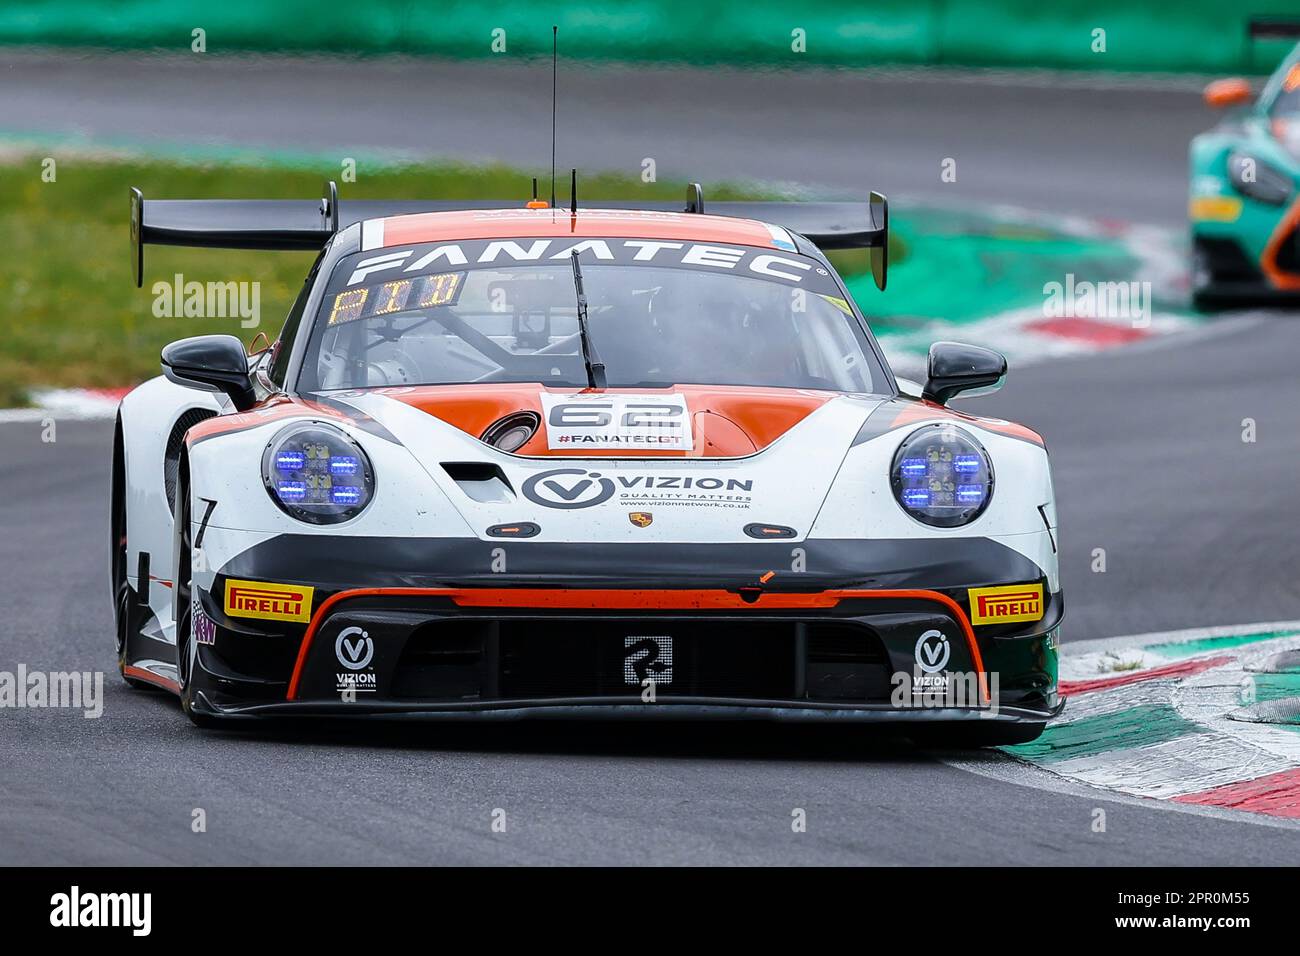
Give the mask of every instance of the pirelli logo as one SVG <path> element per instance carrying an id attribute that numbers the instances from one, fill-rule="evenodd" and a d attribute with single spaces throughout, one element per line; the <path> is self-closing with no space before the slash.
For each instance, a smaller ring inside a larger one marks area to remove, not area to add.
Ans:
<path id="1" fill-rule="evenodd" d="M 225 612 L 229 616 L 293 622 L 308 622 L 311 616 L 313 588 L 231 579 L 227 579 L 225 593 Z"/>
<path id="2" fill-rule="evenodd" d="M 972 625 L 1036 621 L 1042 618 L 1044 612 L 1042 584 L 1027 585 L 1018 585 L 968 589 Z"/>

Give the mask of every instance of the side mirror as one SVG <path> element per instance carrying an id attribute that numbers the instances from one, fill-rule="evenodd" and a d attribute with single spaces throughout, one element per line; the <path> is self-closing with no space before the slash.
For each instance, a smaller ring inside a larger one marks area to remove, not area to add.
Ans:
<path id="1" fill-rule="evenodd" d="M 1002 354 L 985 348 L 953 342 L 937 342 L 930 347 L 928 358 L 928 379 L 922 391 L 924 399 L 944 405 L 957 394 L 979 389 L 981 394 L 987 394 L 1001 387 L 1007 372 L 1007 361 Z"/>
<path id="2" fill-rule="evenodd" d="M 1252 93 L 1251 86 L 1247 80 L 1240 78 L 1227 78 L 1214 81 L 1206 86 L 1203 95 L 1206 104 L 1213 108 L 1222 108 L 1247 103 L 1251 99 Z"/>
<path id="3" fill-rule="evenodd" d="M 232 335 L 215 334 L 191 337 L 171 343 L 162 349 L 161 358 L 163 372 L 168 379 L 180 385 L 210 391 L 220 391 L 229 397 L 237 410 L 244 411 L 252 407 L 256 400 L 249 372 L 248 357 L 240 340 Z"/>

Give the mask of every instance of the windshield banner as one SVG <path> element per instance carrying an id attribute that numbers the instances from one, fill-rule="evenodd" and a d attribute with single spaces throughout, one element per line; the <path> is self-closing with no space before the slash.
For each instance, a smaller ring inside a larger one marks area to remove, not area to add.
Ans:
<path id="1" fill-rule="evenodd" d="M 375 254 L 361 253 L 349 257 L 335 273 L 331 285 L 338 290 L 354 287 L 373 276 L 388 279 L 476 267 L 513 266 L 522 264 L 557 265 L 566 263 L 576 250 L 584 265 L 589 263 L 676 268 L 715 273 L 732 273 L 797 286 L 839 294 L 827 270 L 813 259 L 794 253 L 777 254 L 765 249 L 747 246 L 640 239 L 564 239 L 479 240 L 448 243 L 429 243 Z"/>

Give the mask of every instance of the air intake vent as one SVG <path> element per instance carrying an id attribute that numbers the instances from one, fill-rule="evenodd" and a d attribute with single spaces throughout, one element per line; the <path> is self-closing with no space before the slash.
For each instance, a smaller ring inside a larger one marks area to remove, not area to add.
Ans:
<path id="1" fill-rule="evenodd" d="M 443 462 L 442 467 L 468 497 L 476 501 L 486 503 L 506 503 L 515 501 L 515 493 L 506 476 L 497 465 L 490 463 L 468 462 Z"/>
<path id="2" fill-rule="evenodd" d="M 164 465 L 164 477 L 165 491 L 169 506 L 174 512 L 179 459 L 184 442 L 184 437 L 189 428 L 202 421 L 215 417 L 216 413 L 208 409 L 194 408 L 186 411 L 176 421 L 169 436 L 165 452 Z"/>
<path id="3" fill-rule="evenodd" d="M 809 699 L 857 701 L 883 700 L 889 697 L 889 682 L 888 659 L 878 638 L 871 632 L 857 625 L 824 623 L 809 626 L 807 649 L 807 695 Z"/>

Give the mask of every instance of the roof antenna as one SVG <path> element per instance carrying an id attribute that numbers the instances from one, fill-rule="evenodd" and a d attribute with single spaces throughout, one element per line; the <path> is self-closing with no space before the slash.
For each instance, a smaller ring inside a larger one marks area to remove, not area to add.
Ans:
<path id="1" fill-rule="evenodd" d="M 576 167 L 571 170 L 571 215 L 576 217 L 578 210 L 576 194 L 576 186 L 577 182 L 576 173 Z"/>
<path id="2" fill-rule="evenodd" d="M 532 199 L 526 204 L 526 208 L 531 209 L 543 209 L 548 207 L 545 201 L 539 201 L 538 196 L 538 181 L 537 177 L 532 177 Z"/>
<path id="3" fill-rule="evenodd" d="M 552 116 L 551 196 L 550 201 L 550 208 L 554 209 L 556 205 L 555 182 L 556 154 L 556 88 L 557 66 L 558 32 L 558 26 L 553 24 Z"/>

